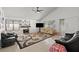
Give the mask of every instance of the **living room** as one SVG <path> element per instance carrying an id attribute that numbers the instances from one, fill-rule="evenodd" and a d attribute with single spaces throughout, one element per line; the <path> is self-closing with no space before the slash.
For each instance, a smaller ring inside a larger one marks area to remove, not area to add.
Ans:
<path id="1" fill-rule="evenodd" d="M 50 52 L 50 50 L 51 46 L 55 44 L 56 42 L 55 43 L 56 38 L 58 41 L 60 38 L 65 36 L 65 33 L 74 33 L 79 30 L 79 8 L 77 7 L 2 7 L 1 9 L 0 7 L 1 12 L 0 13 L 1 16 L 0 17 L 1 21 L 0 19 L 0 26 L 1 30 L 0 31 L 1 35 L 0 38 L 1 36 L 1 40 L 0 47 L 1 45 L 0 51 L 2 52 L 6 52 L 4 51 L 9 52 Z M 5 39 L 6 39 L 5 35 L 7 36 L 8 35 L 12 35 L 12 37 L 7 40 L 6 41 Z M 5 40 L 5 41 L 3 41 L 3 39 Z M 6 34 L 7 32 L 7 35 Z M 53 48 L 52 49 L 53 51 Z"/>

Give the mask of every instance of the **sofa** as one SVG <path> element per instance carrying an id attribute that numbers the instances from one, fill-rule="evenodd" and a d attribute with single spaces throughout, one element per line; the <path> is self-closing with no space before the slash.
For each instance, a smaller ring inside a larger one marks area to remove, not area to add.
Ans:
<path id="1" fill-rule="evenodd" d="M 14 33 L 1 33 L 1 48 L 7 47 L 15 44 L 16 38 L 17 40 L 17 35 Z"/>
<path id="2" fill-rule="evenodd" d="M 76 33 L 70 34 L 69 35 L 64 37 L 65 38 L 61 38 L 58 40 L 54 40 L 57 41 L 55 42 L 64 46 L 68 52 L 79 52 L 79 31 L 74 32 Z"/>
<path id="3" fill-rule="evenodd" d="M 57 31 L 55 29 L 48 27 L 44 28 L 41 28 L 41 32 L 53 35 L 57 34 Z"/>

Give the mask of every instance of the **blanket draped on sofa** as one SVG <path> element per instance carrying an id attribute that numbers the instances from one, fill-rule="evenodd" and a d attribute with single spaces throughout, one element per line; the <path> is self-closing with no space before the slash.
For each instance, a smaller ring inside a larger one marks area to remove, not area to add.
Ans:
<path id="1" fill-rule="evenodd" d="M 55 43 L 55 44 L 52 45 L 49 49 L 50 52 L 66 52 L 66 49 L 63 45 Z"/>

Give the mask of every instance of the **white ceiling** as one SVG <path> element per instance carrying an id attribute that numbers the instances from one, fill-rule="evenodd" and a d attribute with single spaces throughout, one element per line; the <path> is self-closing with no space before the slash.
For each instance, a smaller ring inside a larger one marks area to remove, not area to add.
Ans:
<path id="1" fill-rule="evenodd" d="M 39 9 L 45 10 L 40 13 L 39 14 L 34 12 L 34 11 L 31 10 L 35 7 L 4 7 L 2 8 L 4 12 L 4 16 L 6 17 L 10 17 L 21 18 L 25 18 L 38 20 L 43 18 L 56 9 L 58 7 L 40 7 Z"/>

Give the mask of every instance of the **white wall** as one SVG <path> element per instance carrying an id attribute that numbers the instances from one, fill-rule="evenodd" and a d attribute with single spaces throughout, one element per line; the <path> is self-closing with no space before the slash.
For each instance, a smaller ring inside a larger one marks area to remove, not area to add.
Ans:
<path id="1" fill-rule="evenodd" d="M 1 39 L 1 33 L 4 29 L 4 20 L 2 18 L 4 15 L 2 8 L 0 6 L 0 41 Z M 1 46 L 1 40 L 0 42 L 0 48 Z"/>
<path id="2" fill-rule="evenodd" d="M 57 8 L 54 12 L 50 12 L 52 13 L 50 14 L 42 20 L 56 20 L 56 22 L 60 19 L 65 19 L 65 24 L 63 28 L 65 32 L 74 32 L 78 30 L 79 30 L 79 8 L 77 7 L 59 7 L 61 8 Z M 56 23 L 56 26 L 58 26 L 57 29 L 59 26 L 58 25 L 60 24 Z"/>
<path id="3" fill-rule="evenodd" d="M 4 13 L 1 7 L 0 8 L 0 33 L 1 35 L 1 32 L 5 29 L 4 26 L 5 28 L 4 23 L 5 22 L 3 18 L 4 17 Z M 1 37 L 2 36 L 0 36 L 0 37 Z"/>
<path id="4" fill-rule="evenodd" d="M 34 20 L 30 20 L 30 27 L 31 25 L 30 29 L 30 33 L 38 32 L 39 31 L 37 27 L 36 29 L 36 22 L 38 21 Z"/>

